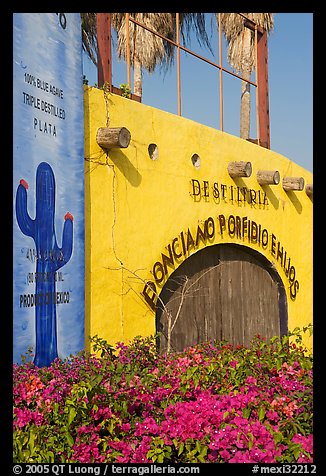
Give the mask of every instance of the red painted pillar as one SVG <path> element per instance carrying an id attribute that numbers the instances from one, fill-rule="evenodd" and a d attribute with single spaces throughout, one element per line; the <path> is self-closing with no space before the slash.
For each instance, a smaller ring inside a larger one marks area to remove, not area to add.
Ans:
<path id="1" fill-rule="evenodd" d="M 97 58 L 98 82 L 98 87 L 102 87 L 104 83 L 108 84 L 110 91 L 112 84 L 112 63 L 111 40 L 111 13 L 97 13 L 96 16 L 97 38 L 98 52 Z"/>
<path id="2" fill-rule="evenodd" d="M 268 71 L 268 60 L 267 31 L 263 29 L 263 33 L 258 31 L 257 40 L 257 70 L 258 84 L 259 124 L 259 137 L 260 145 L 269 149 L 270 149 L 270 128 L 269 105 Z"/>

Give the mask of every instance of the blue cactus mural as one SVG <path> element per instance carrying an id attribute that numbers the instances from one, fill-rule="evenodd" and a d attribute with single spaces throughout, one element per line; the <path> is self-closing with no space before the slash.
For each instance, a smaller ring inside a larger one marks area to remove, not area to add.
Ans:
<path id="1" fill-rule="evenodd" d="M 17 189 L 16 198 L 16 215 L 19 227 L 23 234 L 34 239 L 36 250 L 36 276 L 44 276 L 48 278 L 36 280 L 35 328 L 36 336 L 36 344 L 34 364 L 40 367 L 49 365 L 58 356 L 57 343 L 56 294 L 56 271 L 64 266 L 71 258 L 73 246 L 73 217 L 69 212 L 65 215 L 62 239 L 62 248 L 58 246 L 55 234 L 54 220 L 55 216 L 55 177 L 51 167 L 47 162 L 42 162 L 37 166 L 36 179 L 36 215 L 34 220 L 29 215 L 27 209 L 27 195 L 28 183 L 22 179 Z"/>

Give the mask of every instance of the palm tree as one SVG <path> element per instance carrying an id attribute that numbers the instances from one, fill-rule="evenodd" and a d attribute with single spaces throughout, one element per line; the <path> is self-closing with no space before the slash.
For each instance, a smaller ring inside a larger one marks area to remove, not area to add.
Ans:
<path id="1" fill-rule="evenodd" d="M 131 63 L 134 68 L 134 93 L 140 96 L 142 95 L 142 68 L 144 68 L 149 72 L 153 72 L 158 65 L 168 69 L 174 58 L 174 46 L 168 42 L 135 24 L 131 21 L 129 26 L 130 38 L 130 51 Z M 132 13 L 133 18 L 153 30 L 171 40 L 176 40 L 176 13 Z M 209 40 L 205 28 L 205 17 L 203 13 L 180 13 L 179 18 L 181 34 L 184 42 L 186 42 L 185 33 L 187 33 L 187 40 L 190 36 L 189 33 L 194 25 L 197 38 L 200 43 L 204 44 L 210 48 Z M 126 38 L 125 13 L 112 13 L 112 23 L 118 34 L 118 57 L 126 59 Z"/>
<path id="2" fill-rule="evenodd" d="M 164 42 L 161 38 L 140 27 L 132 22 L 129 23 L 130 45 L 130 52 L 131 64 L 134 69 L 134 93 L 140 97 L 142 94 L 142 66 L 150 72 L 154 71 L 156 65 L 164 60 L 165 54 Z M 173 31 L 172 19 L 170 13 L 132 13 L 134 19 L 165 36 L 170 37 Z M 118 57 L 126 59 L 127 43 L 126 34 L 125 13 L 112 13 L 112 22 L 113 28 L 117 31 L 118 39 L 117 49 Z"/>
<path id="3" fill-rule="evenodd" d="M 220 13 L 221 23 L 228 45 L 228 60 L 230 64 L 237 72 L 242 74 L 241 100 L 240 115 L 240 138 L 249 139 L 250 131 L 250 83 L 244 80 L 250 80 L 251 74 L 255 67 L 255 43 L 254 32 L 248 28 L 244 26 L 244 20 L 243 15 L 264 29 L 268 32 L 273 28 L 274 24 L 273 13 L 244 13 L 240 15 L 237 13 Z"/>
<path id="4" fill-rule="evenodd" d="M 129 23 L 130 36 L 131 65 L 134 67 L 134 93 L 140 96 L 142 95 L 142 68 L 145 68 L 148 72 L 153 72 L 158 65 L 168 69 L 174 58 L 174 46 L 131 22 Z M 136 20 L 144 24 L 153 30 L 170 39 L 175 41 L 176 37 L 176 13 L 130 13 Z M 204 44 L 211 50 L 209 41 L 205 27 L 205 17 L 203 13 L 179 13 L 181 35 L 185 44 L 190 38 L 190 32 L 194 26 L 197 38 L 200 44 Z M 96 13 L 81 13 L 82 37 L 82 42 L 83 48 L 95 65 L 97 64 L 96 18 Z M 126 59 L 126 40 L 125 13 L 111 13 L 112 24 L 118 35 L 118 57 Z"/>

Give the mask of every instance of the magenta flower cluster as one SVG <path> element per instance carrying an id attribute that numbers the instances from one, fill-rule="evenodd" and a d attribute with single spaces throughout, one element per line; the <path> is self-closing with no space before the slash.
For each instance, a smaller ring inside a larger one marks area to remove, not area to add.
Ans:
<path id="1" fill-rule="evenodd" d="M 287 338 L 275 338 L 268 342 L 256 336 L 249 348 L 241 346 L 233 347 L 225 342 L 209 342 L 185 349 L 182 353 L 160 355 L 156 350 L 156 338 L 137 338 L 129 344 L 118 343 L 115 349 L 99 338 L 93 338 L 94 349 L 101 351 L 101 357 L 84 352 L 65 361 L 55 360 L 49 368 L 37 368 L 31 362 L 14 366 L 14 462 L 57 462 L 182 463 L 240 463 L 313 462 L 312 417 L 312 357 Z"/>

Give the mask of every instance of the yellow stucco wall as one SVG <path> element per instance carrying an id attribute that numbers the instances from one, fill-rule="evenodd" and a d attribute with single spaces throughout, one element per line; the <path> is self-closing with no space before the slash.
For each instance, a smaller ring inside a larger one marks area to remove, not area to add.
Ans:
<path id="1" fill-rule="evenodd" d="M 208 245 L 231 242 L 249 246 L 264 255 L 275 267 L 285 287 L 288 304 L 288 329 L 312 323 L 312 201 L 304 191 L 286 193 L 281 186 L 284 176 L 303 177 L 306 185 L 313 182 L 312 174 L 283 156 L 231 135 L 166 112 L 90 87 L 85 87 L 85 206 L 86 246 L 86 336 L 97 334 L 113 344 L 121 340 L 125 342 L 137 335 L 148 335 L 155 332 L 155 314 L 146 303 L 142 293 L 145 281 L 153 281 L 153 266 L 162 260 L 162 253 L 168 256 L 173 246 L 176 254 L 181 256 L 173 261 L 176 268 L 189 255 Z M 126 127 L 132 135 L 128 149 L 111 149 L 106 154 L 96 141 L 97 128 L 108 127 Z M 247 161 L 252 163 L 252 175 L 247 178 L 231 179 L 226 168 L 231 161 Z M 260 170 L 279 170 L 281 179 L 279 185 L 259 186 L 255 174 Z M 206 230 L 212 237 L 206 243 L 198 237 L 198 243 L 186 252 L 181 240 L 187 236 L 188 228 L 195 242 L 198 230 Z M 248 239 L 248 221 L 256 223 L 258 234 L 260 228 L 260 242 Z M 147 148 L 152 142 L 158 146 L 158 160 L 151 160 Z M 166 265 L 167 275 L 161 283 L 156 283 L 158 293 L 174 267 Z M 200 168 L 194 167 L 191 159 L 194 153 L 200 156 Z M 157 264 L 155 271 L 158 278 L 161 268 Z M 289 257 L 291 272 L 286 275 Z M 277 256 L 278 246 L 283 258 Z"/>

